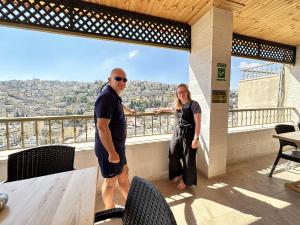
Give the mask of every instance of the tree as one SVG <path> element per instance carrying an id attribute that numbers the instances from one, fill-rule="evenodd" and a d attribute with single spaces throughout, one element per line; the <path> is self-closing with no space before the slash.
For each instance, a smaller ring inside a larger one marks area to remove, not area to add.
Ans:
<path id="1" fill-rule="evenodd" d="M 80 102 L 83 103 L 87 103 L 88 100 L 86 96 L 81 96 L 80 98 Z"/>

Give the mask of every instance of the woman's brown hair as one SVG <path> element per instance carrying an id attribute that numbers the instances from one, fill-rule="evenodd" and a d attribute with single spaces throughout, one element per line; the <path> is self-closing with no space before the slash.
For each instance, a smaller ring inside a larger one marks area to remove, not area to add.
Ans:
<path id="1" fill-rule="evenodd" d="M 175 105 L 176 103 L 175 107 L 177 111 L 178 109 L 182 108 L 182 103 L 180 99 L 178 97 L 177 91 L 180 87 L 184 87 L 186 89 L 187 93 L 187 97 L 190 103 L 191 99 L 191 95 L 187 85 L 182 83 L 178 85 L 176 89 L 176 101 Z"/>

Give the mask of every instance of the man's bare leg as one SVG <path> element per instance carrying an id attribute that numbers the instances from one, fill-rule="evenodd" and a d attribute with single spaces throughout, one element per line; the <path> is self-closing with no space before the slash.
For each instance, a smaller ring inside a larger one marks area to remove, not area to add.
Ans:
<path id="1" fill-rule="evenodd" d="M 115 205 L 113 201 L 115 185 L 117 180 L 117 177 L 112 177 L 114 178 L 104 178 L 104 179 L 102 187 L 102 197 L 105 205 L 105 209 L 110 209 L 115 207 Z"/>
<path id="2" fill-rule="evenodd" d="M 124 165 L 123 169 L 121 173 L 121 174 L 118 175 L 118 179 L 119 187 L 121 193 L 125 199 L 126 201 L 128 194 L 130 185 L 129 178 L 129 169 L 127 164 L 125 165 Z"/>

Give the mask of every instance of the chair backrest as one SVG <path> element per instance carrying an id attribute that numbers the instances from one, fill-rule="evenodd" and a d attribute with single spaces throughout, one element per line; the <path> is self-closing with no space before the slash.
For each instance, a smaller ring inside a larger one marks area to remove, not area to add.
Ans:
<path id="1" fill-rule="evenodd" d="M 176 225 L 176 221 L 170 208 L 166 201 L 160 192 L 150 183 L 143 179 L 138 177 L 134 177 L 132 181 L 127 199 L 123 216 L 123 225 L 141 225 L 145 224 L 150 225 Z"/>
<path id="2" fill-rule="evenodd" d="M 73 170 L 74 169 L 73 165 L 74 163 L 75 149 L 74 147 L 59 145 L 50 145 L 48 146 L 42 146 L 34 148 L 29 149 L 15 153 L 9 155 L 7 165 L 7 182 L 19 180 L 51 174 Z"/>
<path id="3" fill-rule="evenodd" d="M 300 131 L 300 122 L 297 123 L 299 124 L 297 124 Z"/>
<path id="4" fill-rule="evenodd" d="M 294 132 L 295 130 L 295 129 L 294 125 L 283 124 L 279 124 L 275 126 L 276 133 L 279 134 L 283 133 Z M 283 147 L 288 145 L 295 146 L 296 148 L 296 144 L 292 142 L 282 140 L 278 140 L 280 141 L 280 146 Z"/>

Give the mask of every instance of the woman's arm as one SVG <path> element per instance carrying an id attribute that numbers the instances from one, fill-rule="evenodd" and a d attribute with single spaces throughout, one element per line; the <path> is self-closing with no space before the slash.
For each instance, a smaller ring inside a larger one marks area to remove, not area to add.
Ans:
<path id="1" fill-rule="evenodd" d="M 159 108 L 152 111 L 157 114 L 166 112 L 170 112 L 174 113 L 174 110 L 171 108 Z"/>
<path id="2" fill-rule="evenodd" d="M 194 115 L 195 127 L 194 138 L 192 144 L 192 148 L 197 148 L 199 145 L 199 140 L 201 125 L 201 113 L 195 113 Z"/>

